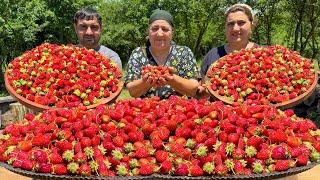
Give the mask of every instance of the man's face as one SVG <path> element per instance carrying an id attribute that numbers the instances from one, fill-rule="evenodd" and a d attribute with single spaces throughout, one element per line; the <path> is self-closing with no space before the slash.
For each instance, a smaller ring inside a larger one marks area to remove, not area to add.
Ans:
<path id="1" fill-rule="evenodd" d="M 83 19 L 79 20 L 78 20 L 77 24 L 74 24 L 75 29 L 79 42 L 80 46 L 87 47 L 85 48 L 91 49 L 96 48 L 99 44 L 100 37 L 102 29 L 97 19 L 98 18 L 94 18 L 90 20 Z"/>

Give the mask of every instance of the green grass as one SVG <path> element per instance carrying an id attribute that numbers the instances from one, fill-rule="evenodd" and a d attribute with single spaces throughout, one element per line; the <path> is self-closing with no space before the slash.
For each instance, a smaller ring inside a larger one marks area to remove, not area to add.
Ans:
<path id="1" fill-rule="evenodd" d="M 118 100 L 123 99 L 127 99 L 132 98 L 129 93 L 127 89 L 124 87 L 121 92 L 117 99 Z"/>

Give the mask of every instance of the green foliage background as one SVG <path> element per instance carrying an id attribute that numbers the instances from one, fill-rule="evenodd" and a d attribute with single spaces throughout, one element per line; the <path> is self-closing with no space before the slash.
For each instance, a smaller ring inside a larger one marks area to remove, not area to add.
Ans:
<path id="1" fill-rule="evenodd" d="M 20 55 L 24 52 L 44 42 L 64 44 L 77 42 L 72 23 L 72 18 L 75 12 L 82 7 L 87 6 L 93 6 L 100 12 L 103 18 L 103 22 L 104 30 L 101 39 L 101 43 L 115 50 L 120 56 L 125 65 L 131 52 L 135 47 L 143 45 L 145 41 L 148 18 L 154 9 L 161 8 L 169 11 L 173 14 L 175 21 L 175 30 L 174 39 L 177 44 L 189 46 L 193 51 L 199 61 L 211 48 L 225 43 L 224 26 L 224 12 L 228 6 L 238 2 L 245 2 L 252 6 L 257 17 L 258 21 L 258 25 L 253 32 L 252 40 L 262 45 L 280 44 L 298 51 L 305 57 L 316 59 L 320 59 L 319 47 L 320 43 L 320 1 L 314 0 L 248 0 L 244 1 L 224 0 L 108 0 L 102 1 L 96 0 L 3 0 L 0 4 L 0 57 L 2 70 L 4 65 L 14 58 Z"/>

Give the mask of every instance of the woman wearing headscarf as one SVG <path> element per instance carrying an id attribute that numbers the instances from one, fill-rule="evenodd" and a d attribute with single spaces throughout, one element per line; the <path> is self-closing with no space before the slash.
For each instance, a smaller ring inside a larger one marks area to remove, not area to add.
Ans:
<path id="1" fill-rule="evenodd" d="M 172 15 L 168 12 L 164 10 L 155 10 L 150 17 L 149 22 L 147 43 L 145 47 L 139 47 L 134 50 L 133 51 L 129 59 L 127 67 L 127 73 L 125 79 L 126 86 L 131 96 L 136 97 L 145 97 L 158 96 L 162 99 L 167 98 L 171 95 L 181 95 L 194 96 L 196 93 L 198 85 L 199 71 L 198 71 L 195 58 L 189 47 L 176 45 L 172 40 L 174 31 L 174 23 Z M 167 66 L 174 70 L 174 74 L 167 74 L 157 83 L 153 82 L 150 76 L 141 74 L 143 67 L 148 65 L 157 66 Z"/>

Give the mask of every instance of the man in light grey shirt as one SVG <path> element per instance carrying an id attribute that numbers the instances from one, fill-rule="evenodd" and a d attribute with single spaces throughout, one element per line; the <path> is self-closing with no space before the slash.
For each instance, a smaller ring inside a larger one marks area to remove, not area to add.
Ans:
<path id="1" fill-rule="evenodd" d="M 75 13 L 73 20 L 74 26 L 78 39 L 79 43 L 79 47 L 84 47 L 88 49 L 93 49 L 97 51 L 105 56 L 110 59 L 117 64 L 120 69 L 122 69 L 122 64 L 120 58 L 118 54 L 112 50 L 104 46 L 99 44 L 100 36 L 101 38 L 102 26 L 102 19 L 100 15 L 95 9 L 89 8 L 83 8 Z"/>

